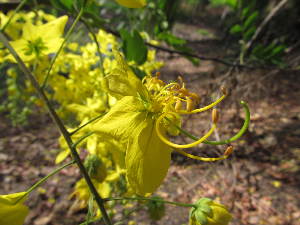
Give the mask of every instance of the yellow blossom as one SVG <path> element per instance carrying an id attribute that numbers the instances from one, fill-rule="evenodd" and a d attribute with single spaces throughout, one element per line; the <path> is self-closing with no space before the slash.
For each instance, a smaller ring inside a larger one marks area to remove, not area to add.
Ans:
<path id="1" fill-rule="evenodd" d="M 18 192 L 20 193 L 16 193 L 5 195 L 0 195 L 0 224 L 3 225 L 23 225 L 25 219 L 29 211 L 28 207 L 23 204 L 24 202 L 27 198 L 27 192 Z"/>
<path id="2" fill-rule="evenodd" d="M 23 61 L 27 62 L 40 57 L 48 54 L 57 52 L 59 48 L 63 41 L 62 37 L 65 25 L 68 19 L 67 15 L 56 19 L 52 21 L 42 25 L 33 25 L 32 23 L 28 22 L 24 25 L 22 31 L 22 35 L 20 39 L 10 42 L 10 43 L 20 56 Z"/>

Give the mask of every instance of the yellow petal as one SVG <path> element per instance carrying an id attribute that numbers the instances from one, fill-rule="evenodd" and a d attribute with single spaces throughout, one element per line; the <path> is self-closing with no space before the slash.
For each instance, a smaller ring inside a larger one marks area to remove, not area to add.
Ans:
<path id="1" fill-rule="evenodd" d="M 106 115 L 92 126 L 92 130 L 97 134 L 102 136 L 104 138 L 111 138 L 118 141 L 122 144 L 126 144 L 129 138 L 135 133 L 136 129 L 139 125 L 145 118 L 145 114 L 140 113 L 145 110 L 144 106 L 141 101 L 137 98 L 130 96 L 126 96 L 117 102 Z"/>
<path id="2" fill-rule="evenodd" d="M 116 0 L 120 5 L 130 8 L 141 8 L 145 6 L 146 4 L 146 0 Z"/>
<path id="3" fill-rule="evenodd" d="M 58 38 L 62 36 L 63 36 L 65 26 L 68 20 L 68 17 L 66 16 L 62 16 L 52 21 L 42 25 L 38 26 L 35 32 L 36 32 L 39 37 L 43 37 L 41 38 L 46 42 L 51 39 Z"/>
<path id="4" fill-rule="evenodd" d="M 23 203 L 27 198 L 27 193 L 25 192 L 19 192 L 21 193 L 17 193 L 6 195 L 0 195 L 0 224 L 3 225 L 23 225 L 25 219 L 28 214 L 29 210 L 28 207 L 23 204 Z"/>
<path id="5" fill-rule="evenodd" d="M 106 77 L 107 81 L 107 91 L 114 97 L 118 99 L 120 99 L 125 96 L 141 96 L 145 98 L 149 97 L 148 96 L 148 93 L 146 89 L 142 83 L 136 76 L 129 67 L 124 59 L 120 53 L 115 50 L 114 51 L 114 55 L 117 62 L 117 67 Z"/>
<path id="6" fill-rule="evenodd" d="M 127 172 L 127 177 L 129 184 L 135 193 L 142 195 L 154 192 L 159 186 L 162 182 L 166 175 L 170 164 L 171 156 L 171 151 L 170 147 L 161 141 L 157 135 L 154 127 L 155 123 L 150 116 L 139 125 L 140 133 L 133 136 L 133 140 L 128 145 L 126 152 L 126 156 L 125 160 Z"/>
<path id="7" fill-rule="evenodd" d="M 219 204 L 215 202 L 209 203 L 213 213 L 212 217 L 207 217 L 208 221 L 208 225 L 228 225 L 230 221 L 232 218 L 232 216 L 225 207 L 224 205 Z"/>
<path id="8" fill-rule="evenodd" d="M 70 154 L 70 150 L 67 148 L 65 149 L 60 152 L 59 153 L 56 157 L 55 162 L 57 164 L 58 164 L 65 160 Z"/>

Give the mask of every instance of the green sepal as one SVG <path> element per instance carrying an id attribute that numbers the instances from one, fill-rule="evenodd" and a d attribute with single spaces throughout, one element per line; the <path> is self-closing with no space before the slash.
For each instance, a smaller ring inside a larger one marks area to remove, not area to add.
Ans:
<path id="1" fill-rule="evenodd" d="M 213 212 L 211 208 L 208 204 L 203 204 L 199 206 L 198 209 L 199 210 L 200 210 L 204 213 L 210 217 L 214 216 L 213 215 Z"/>
<path id="2" fill-rule="evenodd" d="M 196 221 L 202 225 L 207 225 L 208 223 L 207 217 L 206 216 L 201 210 L 197 209 L 194 214 L 195 216 Z"/>

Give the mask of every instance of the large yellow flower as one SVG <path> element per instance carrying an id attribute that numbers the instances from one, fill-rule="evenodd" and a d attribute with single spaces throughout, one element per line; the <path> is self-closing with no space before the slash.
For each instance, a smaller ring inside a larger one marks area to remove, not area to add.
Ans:
<path id="1" fill-rule="evenodd" d="M 188 91 L 183 84 L 174 83 L 166 84 L 157 77 L 147 76 L 141 81 L 135 76 L 120 54 L 115 51 L 115 57 L 118 63 L 118 67 L 112 71 L 112 73 L 106 76 L 106 88 L 109 93 L 118 100 L 117 102 L 104 117 L 94 124 L 92 129 L 103 141 L 111 139 L 117 140 L 121 144 L 122 148 L 125 153 L 126 175 L 129 184 L 135 193 L 142 195 L 154 192 L 162 182 L 167 172 L 170 162 L 172 147 L 180 153 L 193 158 L 206 161 L 212 161 L 226 158 L 227 154 L 219 158 L 205 158 L 191 155 L 180 149 L 189 148 L 202 142 L 212 133 L 216 126 L 216 118 L 212 127 L 206 135 L 193 143 L 186 145 L 180 145 L 172 143 L 165 137 L 166 133 L 175 134 L 173 124 L 180 125 L 180 115 L 200 112 L 211 108 L 223 99 L 225 95 L 213 103 L 206 107 L 199 109 L 193 109 L 199 99 L 197 95 Z M 184 104 L 187 109 L 182 109 Z"/>
<path id="2" fill-rule="evenodd" d="M 23 204 L 24 202 L 27 198 L 27 192 L 19 192 L 21 193 L 16 193 L 5 195 L 0 195 L 0 224 L 3 225 L 23 225 L 25 219 L 29 211 L 28 207 Z"/>
<path id="3" fill-rule="evenodd" d="M 40 57 L 48 54 L 57 52 L 59 48 L 63 41 L 62 37 L 64 30 L 68 18 L 67 16 L 63 16 L 52 21 L 42 25 L 33 25 L 32 23 L 28 22 L 24 25 L 22 31 L 22 35 L 20 39 L 10 42 L 10 43 L 20 56 L 23 61 L 27 62 Z"/>

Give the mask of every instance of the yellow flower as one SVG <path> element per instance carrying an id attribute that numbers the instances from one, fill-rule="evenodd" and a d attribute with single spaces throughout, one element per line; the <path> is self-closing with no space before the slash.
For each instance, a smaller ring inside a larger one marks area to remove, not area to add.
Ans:
<path id="1" fill-rule="evenodd" d="M 146 4 L 146 0 L 116 0 L 120 5 L 130 8 L 141 8 L 145 6 Z"/>
<path id="2" fill-rule="evenodd" d="M 196 207 L 191 209 L 190 214 L 190 218 L 189 225 L 227 225 L 230 221 L 232 218 L 232 216 L 228 211 L 224 205 L 215 202 L 208 198 L 203 198 L 198 201 L 197 201 L 195 205 Z"/>
<path id="3" fill-rule="evenodd" d="M 27 198 L 27 192 L 19 192 L 21 193 L 16 193 L 5 195 L 0 195 L 0 224 L 3 225 L 23 225 L 25 219 L 29 211 L 28 207 L 23 204 L 24 202 Z"/>
<path id="4" fill-rule="evenodd" d="M 227 158 L 227 154 L 219 158 L 205 158 L 191 155 L 180 149 L 185 148 L 190 148 L 204 141 L 214 130 L 216 126 L 216 120 L 213 121 L 213 126 L 206 135 L 193 143 L 186 145 L 180 145 L 170 142 L 165 136 L 166 133 L 175 134 L 173 124 L 180 125 L 180 114 L 189 114 L 203 111 L 213 107 L 225 97 L 225 94 L 215 102 L 201 109 L 193 109 L 200 98 L 194 93 L 190 93 L 182 84 L 175 83 L 166 84 L 157 77 L 147 76 L 141 81 L 135 76 L 120 54 L 115 51 L 115 57 L 118 63 L 118 67 L 113 70 L 110 74 L 106 76 L 107 81 L 106 88 L 109 93 L 118 100 L 108 113 L 97 122 L 90 128 L 104 140 L 114 139 L 120 143 L 125 154 L 126 177 L 130 186 L 135 193 L 142 195 L 154 192 L 162 182 L 167 172 L 170 162 L 172 147 L 180 153 L 192 158 L 207 161 L 213 161 Z M 178 106 L 180 102 L 186 102 L 186 110 Z"/>
<path id="5" fill-rule="evenodd" d="M 62 37 L 65 25 L 68 19 L 67 15 L 59 18 L 45 24 L 41 25 L 34 25 L 28 22 L 24 25 L 22 31 L 22 35 L 20 39 L 10 42 L 10 43 L 20 56 L 23 60 L 27 62 L 40 57 L 48 54 L 57 52 L 59 48 L 63 41 Z"/>

